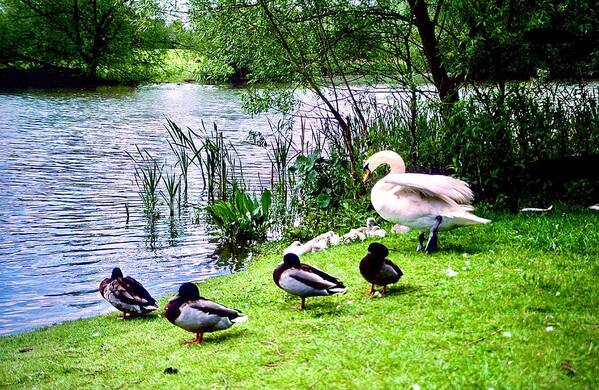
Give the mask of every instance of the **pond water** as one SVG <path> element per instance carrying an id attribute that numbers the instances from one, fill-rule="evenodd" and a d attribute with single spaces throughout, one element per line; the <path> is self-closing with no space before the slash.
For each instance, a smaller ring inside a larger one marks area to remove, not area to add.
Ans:
<path id="1" fill-rule="evenodd" d="M 234 144 L 243 163 L 244 175 L 255 186 L 260 186 L 266 172 L 270 172 L 270 163 L 263 150 L 244 142 L 250 130 L 269 131 L 267 117 L 250 117 L 242 112 L 239 92 L 232 88 L 189 84 L 165 84 L 129 88 L 107 88 L 96 91 L 50 91 L 0 92 L 0 185 L 0 334 L 16 333 L 62 321 L 100 314 L 113 310 L 98 294 L 98 284 L 116 266 L 143 283 L 154 297 L 175 293 L 179 283 L 230 273 L 243 267 L 243 263 L 214 256 L 215 245 L 205 224 L 194 224 L 192 208 L 182 208 L 180 217 L 170 220 L 166 211 L 154 225 L 149 225 L 143 213 L 134 178 L 134 165 L 125 152 L 135 152 L 135 145 L 145 148 L 155 157 L 173 159 L 167 140 L 166 116 L 182 126 L 198 129 L 204 121 L 208 128 L 214 121 L 227 139 Z M 195 203 L 201 202 L 201 182 L 199 170 L 195 169 L 190 175 L 189 200 Z M 130 216 L 128 223 L 125 204 L 129 206 Z"/>

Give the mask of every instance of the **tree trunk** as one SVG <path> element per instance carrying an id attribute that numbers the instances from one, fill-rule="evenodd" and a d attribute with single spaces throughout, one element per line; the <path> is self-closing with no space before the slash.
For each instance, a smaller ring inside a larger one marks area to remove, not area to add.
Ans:
<path id="1" fill-rule="evenodd" d="M 459 100 L 458 89 L 455 81 L 449 77 L 440 55 L 438 42 L 435 33 L 435 25 L 429 15 L 427 5 L 425 0 L 408 0 L 414 16 L 416 25 L 419 33 L 425 56 L 427 60 L 433 81 L 438 92 L 440 99 L 443 103 L 453 104 Z"/>

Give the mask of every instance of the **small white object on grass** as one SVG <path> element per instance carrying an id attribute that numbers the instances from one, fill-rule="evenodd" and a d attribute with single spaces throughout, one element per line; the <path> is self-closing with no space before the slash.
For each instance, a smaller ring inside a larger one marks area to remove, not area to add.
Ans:
<path id="1" fill-rule="evenodd" d="M 458 273 L 450 268 L 448 268 L 445 272 L 448 277 L 453 277 L 457 276 Z"/>
<path id="2" fill-rule="evenodd" d="M 362 241 L 366 239 L 366 237 L 365 233 L 364 233 L 358 229 L 352 229 L 342 237 L 343 242 L 346 243 L 358 240 Z"/>
<path id="3" fill-rule="evenodd" d="M 372 298 L 378 298 L 382 297 L 381 293 L 379 291 L 375 291 L 372 295 Z"/>
<path id="4" fill-rule="evenodd" d="M 328 232 L 329 235 L 328 238 L 329 244 L 333 246 L 337 245 L 341 243 L 341 239 L 339 235 L 332 231 Z"/>
<path id="5" fill-rule="evenodd" d="M 284 250 L 283 254 L 292 253 L 297 254 L 295 255 L 300 256 L 304 254 L 309 251 L 302 243 L 298 241 L 294 241 Z"/>
<path id="6" fill-rule="evenodd" d="M 412 389 L 413 390 L 421 390 L 421 388 L 419 384 L 413 384 Z"/>
<path id="7" fill-rule="evenodd" d="M 527 208 L 523 208 L 519 211 L 524 212 L 548 212 L 552 210 L 553 206 L 552 204 L 550 207 L 546 208 L 537 208 L 531 207 Z"/>
<path id="8" fill-rule="evenodd" d="M 547 326 L 545 329 L 546 332 L 552 332 L 554 331 L 554 327 L 552 326 Z"/>
<path id="9" fill-rule="evenodd" d="M 410 227 L 402 225 L 397 224 L 392 227 L 391 232 L 395 234 L 403 234 L 407 233 L 411 230 Z"/>
<path id="10" fill-rule="evenodd" d="M 599 211 L 599 203 L 591 206 L 589 206 L 589 209 Z"/>
<path id="11" fill-rule="evenodd" d="M 561 295 L 560 291 L 557 291 L 555 294 L 556 298 L 557 297 Z"/>
<path id="12" fill-rule="evenodd" d="M 505 337 L 510 338 L 512 337 L 512 334 L 508 331 L 504 331 L 502 335 Z"/>
<path id="13" fill-rule="evenodd" d="M 374 218 L 370 217 L 366 219 L 366 229 L 365 233 L 367 237 L 381 237 L 381 238 L 386 236 L 386 231 L 375 224 L 376 222 Z"/>

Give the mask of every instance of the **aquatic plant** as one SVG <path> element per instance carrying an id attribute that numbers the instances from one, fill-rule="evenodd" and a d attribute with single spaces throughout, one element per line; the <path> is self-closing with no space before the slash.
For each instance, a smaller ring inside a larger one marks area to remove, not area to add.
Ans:
<path id="1" fill-rule="evenodd" d="M 292 122 L 288 120 L 282 120 L 274 124 L 269 124 L 273 133 L 269 139 L 267 153 L 268 158 L 271 163 L 271 171 L 270 186 L 273 193 L 273 208 L 272 213 L 276 222 L 275 229 L 280 230 L 293 221 L 297 212 L 297 208 L 299 204 L 298 193 L 291 190 L 294 182 L 293 173 L 288 170 L 292 159 L 298 154 L 291 149 L 294 143 Z"/>
<path id="2" fill-rule="evenodd" d="M 160 193 L 165 201 L 169 208 L 169 213 L 171 217 L 174 215 L 175 203 L 179 204 L 180 202 L 177 201 L 177 197 L 180 193 L 180 186 L 181 182 L 180 178 L 175 173 L 171 172 L 163 176 L 162 179 L 166 192 L 161 190 Z"/>
<path id="3" fill-rule="evenodd" d="M 272 200 L 272 194 L 270 190 L 266 189 L 262 191 L 259 198 L 253 196 L 244 190 L 239 188 L 234 188 L 231 198 L 227 200 L 218 200 L 213 203 L 206 206 L 205 210 L 210 220 L 219 230 L 221 239 L 225 244 L 232 245 L 242 245 L 266 238 L 266 232 L 271 222 L 270 215 Z"/>
<path id="4" fill-rule="evenodd" d="M 138 193 L 142 201 L 144 208 L 144 212 L 148 218 L 152 220 L 158 218 L 160 214 L 158 207 L 159 202 L 158 193 L 163 172 L 164 164 L 159 162 L 151 156 L 147 150 L 143 150 L 136 146 L 137 153 L 136 157 L 126 151 L 128 157 L 136 164 L 135 169 L 135 180 L 138 187 Z"/>
<path id="5" fill-rule="evenodd" d="M 196 131 L 189 128 L 185 131 L 168 119 L 168 124 L 167 128 L 173 141 L 172 148 L 178 159 L 180 167 L 185 167 L 185 179 L 187 175 L 187 170 L 192 163 L 200 169 L 201 173 L 204 191 L 209 202 L 226 199 L 232 191 L 234 185 L 243 187 L 245 184 L 242 167 L 236 157 L 236 152 L 232 143 L 225 143 L 223 134 L 214 122 L 212 130 L 207 130 L 203 122 L 200 130 Z"/>
<path id="6" fill-rule="evenodd" d="M 177 159 L 176 165 L 179 166 L 181 173 L 181 177 L 183 181 L 183 193 L 185 202 L 187 202 L 188 186 L 188 176 L 189 168 L 193 161 L 193 157 L 186 142 L 187 138 L 182 130 L 177 124 L 168 118 L 166 118 L 167 122 L 166 128 L 169 134 L 170 138 L 168 141 L 170 147 Z"/>

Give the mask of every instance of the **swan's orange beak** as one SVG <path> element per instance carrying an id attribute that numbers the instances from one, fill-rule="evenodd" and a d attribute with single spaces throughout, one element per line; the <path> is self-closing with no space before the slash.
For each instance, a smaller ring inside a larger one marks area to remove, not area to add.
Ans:
<path id="1" fill-rule="evenodd" d="M 369 177 L 371 173 L 371 172 L 368 168 L 364 168 L 364 171 L 363 182 L 366 182 Z"/>

